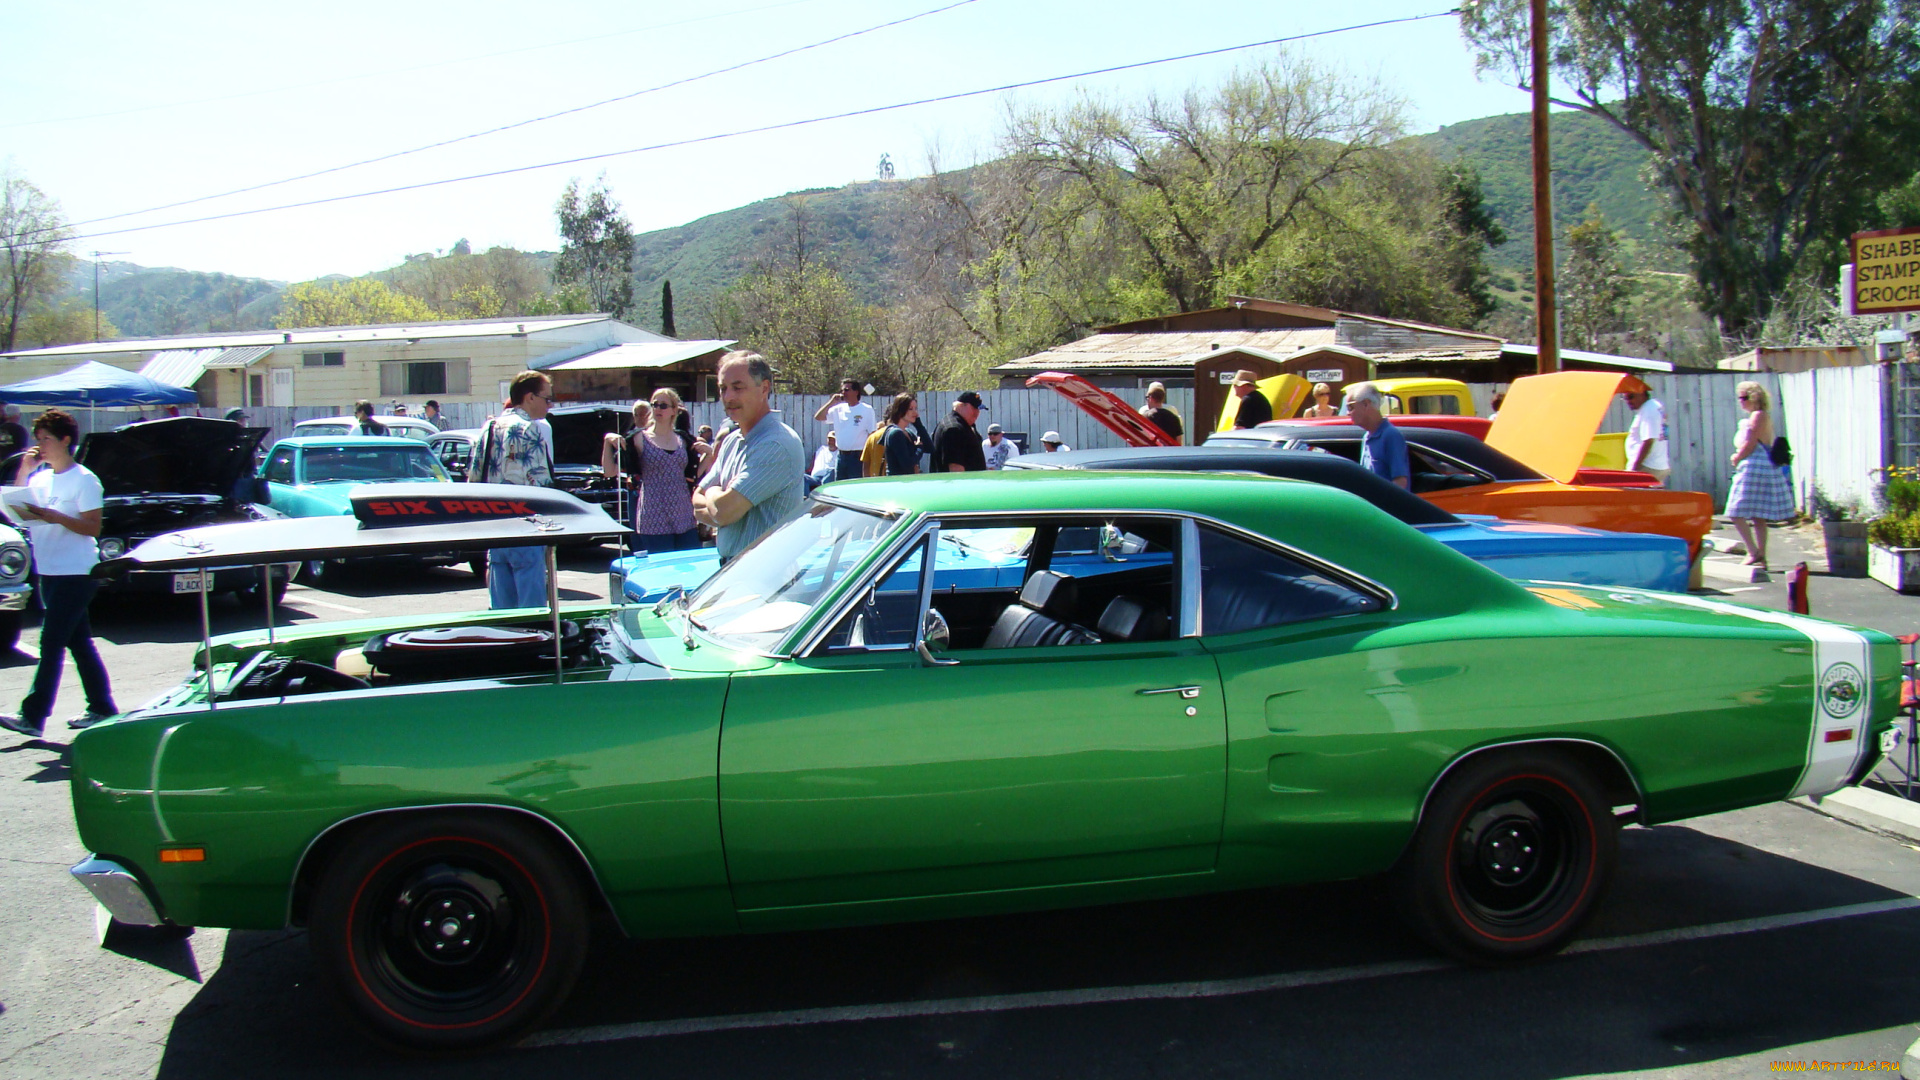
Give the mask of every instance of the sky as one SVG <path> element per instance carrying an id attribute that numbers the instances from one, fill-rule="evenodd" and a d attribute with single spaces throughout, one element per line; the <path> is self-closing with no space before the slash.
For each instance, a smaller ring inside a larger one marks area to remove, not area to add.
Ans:
<path id="1" fill-rule="evenodd" d="M 604 180 L 640 233 L 792 191 L 872 179 L 883 152 L 902 178 L 988 159 L 1007 108 L 1066 104 L 1082 93 L 1129 100 L 1211 85 L 1228 71 L 1273 54 L 1252 50 L 797 127 L 568 164 L 547 164 L 863 109 L 1448 9 L 1443 0 L 1354 0 L 1333 6 L 1220 1 L 1184 10 L 1149 0 L 977 0 L 824 46 L 537 123 L 520 122 L 649 89 L 933 10 L 956 0 L 708 0 L 704 3 L 467 0 L 459 5 L 338 0 L 322 5 L 123 2 L 19 5 L 9 16 L 10 37 L 40 46 L 13 49 L 0 72 L 0 167 L 56 198 L 79 235 L 70 250 L 111 260 L 297 281 L 329 274 L 360 275 L 468 239 L 476 252 L 498 244 L 532 251 L 559 247 L 553 205 L 569 179 Z M 1486 115 L 1526 110 L 1526 93 L 1476 73 L 1453 16 L 1318 37 L 1288 47 L 1383 87 L 1404 101 L 1410 134 Z M 501 176 L 218 220 L 123 232 L 114 231 L 533 166 Z M 117 216 L 296 177 L 513 124 L 513 129 L 290 183 L 132 216 Z"/>

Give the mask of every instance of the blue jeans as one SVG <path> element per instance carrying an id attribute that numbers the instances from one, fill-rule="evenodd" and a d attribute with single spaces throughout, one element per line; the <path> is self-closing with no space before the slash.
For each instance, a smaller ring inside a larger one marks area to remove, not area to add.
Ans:
<path id="1" fill-rule="evenodd" d="M 488 550 L 488 582 L 491 609 L 546 607 L 547 603 L 547 582 L 545 568 L 545 548 L 537 546 L 492 549 Z"/>
<path id="2" fill-rule="evenodd" d="M 699 548 L 701 544 L 698 525 L 693 528 L 677 534 L 639 534 L 634 538 L 637 549 L 648 554 L 660 553 Z"/>
<path id="3" fill-rule="evenodd" d="M 840 480 L 863 478 L 862 450 L 843 450 L 838 453 L 835 479 Z"/>
<path id="4" fill-rule="evenodd" d="M 88 608 L 97 588 L 97 580 L 85 575 L 43 575 L 40 579 L 40 596 L 44 611 L 40 639 L 40 658 L 31 689 L 21 705 L 21 718 L 30 725 L 43 726 L 54 705 L 67 651 L 72 653 L 90 711 L 109 715 L 119 712 L 112 697 L 108 674 L 92 640 Z"/>

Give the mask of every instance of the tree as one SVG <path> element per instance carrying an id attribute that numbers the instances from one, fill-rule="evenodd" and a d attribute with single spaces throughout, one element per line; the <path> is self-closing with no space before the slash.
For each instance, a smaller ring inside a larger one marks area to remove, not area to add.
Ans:
<path id="1" fill-rule="evenodd" d="M 43 302 L 38 304 L 21 320 L 18 332 L 17 348 L 42 348 L 98 340 L 110 340 L 120 336 L 120 331 L 104 313 L 99 318 L 99 335 L 96 339 L 93 308 L 89 302 L 76 296 L 67 296 L 57 303 Z"/>
<path id="2" fill-rule="evenodd" d="M 674 308 L 673 294 L 670 279 L 662 282 L 661 301 L 661 333 L 668 338 L 677 337 Z"/>
<path id="3" fill-rule="evenodd" d="M 757 262 L 736 284 L 710 300 L 704 313 L 715 337 L 738 339 L 766 355 L 793 393 L 832 393 L 845 377 L 870 378 L 874 313 L 856 297 L 846 280 L 828 263 L 809 256 L 809 220 L 802 200 L 788 200 L 789 228 L 763 250 Z"/>
<path id="4" fill-rule="evenodd" d="M 456 242 L 448 252 L 449 256 L 467 256 L 472 254 L 471 244 L 468 239 L 463 237 Z"/>
<path id="5" fill-rule="evenodd" d="M 1920 172 L 1916 172 L 1905 184 L 1885 191 L 1876 199 L 1880 218 L 1873 224 L 1880 228 L 1903 228 L 1920 226 Z"/>
<path id="6" fill-rule="evenodd" d="M 440 317 L 421 299 L 394 290 L 382 282 L 371 278 L 360 278 L 331 284 L 305 282 L 292 285 L 281 294 L 281 310 L 272 323 L 276 329 L 440 321 Z"/>
<path id="7" fill-rule="evenodd" d="M 456 243 L 454 253 L 443 257 L 426 254 L 410 255 L 402 265 L 375 275 L 398 291 L 420 299 L 443 318 L 458 319 L 485 318 L 516 314 L 533 314 L 526 306 L 547 289 L 546 276 L 532 255 L 512 249 L 495 247 L 481 254 L 461 253 Z"/>
<path id="8" fill-rule="evenodd" d="M 0 245 L 4 246 L 4 264 L 0 264 L 0 352 L 15 350 L 23 321 L 35 307 L 48 301 L 60 288 L 61 270 L 66 259 L 65 248 L 70 233 L 58 203 L 27 180 L 0 172 Z"/>
<path id="9" fill-rule="evenodd" d="M 1916 39 L 1916 0 L 1561 0 L 1551 8 L 1553 80 L 1570 90 L 1555 102 L 1607 120 L 1653 154 L 1653 172 L 1682 231 L 1701 301 L 1729 336 L 1749 338 L 1766 318 L 1774 301 L 1797 276 L 1830 280 L 1845 236 L 1871 209 L 1871 198 L 1913 170 L 1911 146 L 1920 122 L 1920 39 Z M 1527 0 L 1489 0 L 1462 9 L 1462 31 L 1480 53 L 1480 63 L 1524 84 L 1527 77 Z"/>
<path id="10" fill-rule="evenodd" d="M 1559 311 L 1570 348 L 1598 349 L 1603 335 L 1625 330 L 1624 318 L 1635 289 L 1622 258 L 1621 242 L 1616 232 L 1607 226 L 1597 205 L 1591 205 L 1585 220 L 1567 233 L 1568 254 L 1561 272 Z"/>
<path id="11" fill-rule="evenodd" d="M 1400 105 L 1376 84 L 1342 78 L 1305 60 L 1285 56 L 1232 75 L 1214 92 L 1192 91 L 1175 103 L 1153 98 L 1132 109 L 1085 100 L 1061 113 L 1034 111 L 1015 118 L 1007 139 L 1013 154 L 1037 168 L 1041 179 L 1058 178 L 1065 201 L 1046 223 L 1064 241 L 1083 244 L 1119 243 L 1136 280 L 1149 286 L 1180 312 L 1210 307 L 1224 300 L 1223 282 L 1233 268 L 1256 257 L 1293 224 L 1325 222 L 1342 181 L 1367 169 L 1401 133 Z"/>
<path id="12" fill-rule="evenodd" d="M 583 197 L 577 179 L 570 180 L 556 207 L 563 244 L 552 272 L 556 285 L 578 284 L 584 287 L 593 300 L 595 310 L 624 318 L 633 302 L 632 262 L 635 248 L 633 230 L 618 204 L 609 194 L 603 175 Z"/>

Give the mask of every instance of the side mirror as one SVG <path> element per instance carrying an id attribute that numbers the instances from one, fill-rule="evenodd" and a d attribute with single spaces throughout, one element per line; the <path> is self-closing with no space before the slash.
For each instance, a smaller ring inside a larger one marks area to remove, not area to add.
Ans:
<path id="1" fill-rule="evenodd" d="M 930 607 L 924 616 L 920 634 L 915 647 L 923 663 L 929 666 L 949 666 L 959 664 L 958 660 L 934 657 L 934 650 L 945 651 L 950 645 L 950 627 L 942 614 L 936 609 Z"/>

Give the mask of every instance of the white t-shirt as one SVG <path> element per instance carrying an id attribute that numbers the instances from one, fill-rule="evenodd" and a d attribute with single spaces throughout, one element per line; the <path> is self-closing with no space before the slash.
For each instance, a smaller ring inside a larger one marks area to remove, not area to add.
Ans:
<path id="1" fill-rule="evenodd" d="M 859 451 L 876 427 L 874 407 L 863 401 L 850 406 L 842 401 L 830 406 L 827 415 L 827 422 L 836 435 L 839 447 L 843 450 Z"/>
<path id="2" fill-rule="evenodd" d="M 1657 440 L 1649 451 L 1642 466 L 1649 469 L 1670 469 L 1670 462 L 1664 406 L 1658 401 L 1649 397 L 1634 413 L 1625 443 L 1627 469 L 1632 469 L 1641 447 L 1650 440 Z"/>
<path id="3" fill-rule="evenodd" d="M 98 561 L 96 538 L 74 532 L 61 525 L 48 522 L 28 521 L 34 562 L 40 575 L 67 576 L 89 574 Z M 82 466 L 76 464 L 58 474 L 50 467 L 40 467 L 27 480 L 33 503 L 76 517 L 87 511 L 101 509 L 104 504 L 102 485 L 95 475 Z"/>

